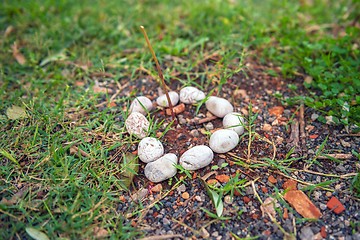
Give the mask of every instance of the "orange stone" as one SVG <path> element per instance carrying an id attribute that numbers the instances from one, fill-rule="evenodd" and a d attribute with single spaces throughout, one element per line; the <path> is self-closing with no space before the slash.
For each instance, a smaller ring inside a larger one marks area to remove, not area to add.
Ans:
<path id="1" fill-rule="evenodd" d="M 311 135 L 309 135 L 310 140 L 311 139 L 315 139 L 318 138 L 319 135 L 315 134 Z"/>
<path id="2" fill-rule="evenodd" d="M 190 197 L 188 192 L 183 192 L 181 196 L 182 196 L 182 198 L 186 200 L 190 198 L 188 197 Z"/>
<path id="3" fill-rule="evenodd" d="M 214 185 L 219 182 L 215 179 L 209 179 L 208 181 L 207 179 L 207 184 L 212 185 Z"/>
<path id="4" fill-rule="evenodd" d="M 162 184 L 158 184 L 153 187 L 151 189 L 152 192 L 159 192 L 163 189 Z"/>
<path id="5" fill-rule="evenodd" d="M 280 106 L 277 106 L 273 107 L 269 109 L 269 113 L 270 115 L 274 115 L 278 117 L 279 117 L 283 114 L 284 110 L 284 107 Z"/>
<path id="6" fill-rule="evenodd" d="M 271 174 L 268 178 L 268 181 L 273 184 L 277 183 L 277 179 L 272 175 Z"/>
<path id="7" fill-rule="evenodd" d="M 284 198 L 299 214 L 305 218 L 309 218 L 316 219 L 320 218 L 322 215 L 320 211 L 312 202 L 305 193 L 300 190 L 291 190 L 287 192 L 286 192 L 284 196 Z"/>
<path id="8" fill-rule="evenodd" d="M 297 181 L 293 180 L 294 179 L 290 179 L 286 181 L 283 185 L 283 189 L 286 190 L 297 190 Z"/>
<path id="9" fill-rule="evenodd" d="M 176 115 L 181 113 L 185 111 L 185 105 L 186 104 L 182 103 L 178 105 L 173 107 L 174 114 Z M 166 110 L 166 114 L 170 116 L 172 115 L 171 113 L 171 109 L 169 108 L 167 109 Z"/>
<path id="10" fill-rule="evenodd" d="M 337 214 L 338 214 L 342 213 L 345 209 L 345 208 L 341 202 L 335 197 L 334 196 L 328 201 L 327 206 L 327 207 L 333 211 Z"/>
<path id="11" fill-rule="evenodd" d="M 288 213 L 288 209 L 286 208 L 284 208 L 283 218 L 286 219 L 290 218 L 289 217 Z"/>
<path id="12" fill-rule="evenodd" d="M 222 183 L 226 183 L 230 180 L 230 176 L 223 174 L 219 175 L 218 174 L 215 178 L 220 182 Z"/>

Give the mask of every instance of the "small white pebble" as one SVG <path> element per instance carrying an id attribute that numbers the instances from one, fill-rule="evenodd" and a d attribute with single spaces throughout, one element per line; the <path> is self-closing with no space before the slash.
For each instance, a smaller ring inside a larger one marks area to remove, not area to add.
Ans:
<path id="1" fill-rule="evenodd" d="M 170 100 L 173 106 L 175 106 L 179 101 L 179 95 L 178 93 L 174 91 L 169 91 L 171 92 L 168 92 Z M 166 96 L 165 94 L 160 96 L 159 96 L 156 101 L 159 106 L 165 107 L 169 107 L 169 104 Z"/>
<path id="2" fill-rule="evenodd" d="M 244 119 L 241 115 L 240 113 L 231 112 L 231 113 L 226 114 L 224 118 L 223 119 L 223 127 L 234 131 L 239 135 L 243 134 L 244 132 L 244 123 L 245 125 Z"/>
<path id="3" fill-rule="evenodd" d="M 188 86 L 189 87 L 185 87 L 180 90 L 180 101 L 186 104 L 193 104 L 204 99 L 205 97 L 205 93 L 194 87 Z"/>
<path id="4" fill-rule="evenodd" d="M 211 136 L 209 141 L 209 145 L 212 150 L 217 153 L 225 153 L 231 150 L 236 147 L 239 142 L 239 137 L 237 133 L 235 131 L 227 129 L 222 129 L 215 131 Z"/>
<path id="5" fill-rule="evenodd" d="M 153 107 L 152 103 L 150 99 L 144 96 L 139 96 L 134 99 L 134 100 L 131 104 L 129 109 L 130 113 L 133 112 L 139 112 L 145 115 L 145 114 L 153 109 Z"/>
<path id="6" fill-rule="evenodd" d="M 164 154 L 164 148 L 162 144 L 158 139 L 151 137 L 146 137 L 139 142 L 138 147 L 138 153 L 139 159 L 145 163 L 151 162 L 154 161 L 159 158 Z"/>
<path id="7" fill-rule="evenodd" d="M 128 117 L 125 122 L 125 126 L 129 134 L 133 134 L 134 135 L 140 139 L 142 139 L 145 137 L 146 137 L 150 124 L 149 122 L 144 115 L 138 112 L 132 112 Z"/>
<path id="8" fill-rule="evenodd" d="M 231 103 L 227 100 L 223 98 L 212 96 L 210 96 L 208 100 L 207 100 L 205 104 L 208 111 L 209 111 L 216 116 L 222 118 L 227 114 L 231 112 L 233 112 L 233 107 Z"/>
<path id="9" fill-rule="evenodd" d="M 191 170 L 196 170 L 204 167 L 210 164 L 212 160 L 214 155 L 212 150 L 208 147 L 204 145 L 199 145 L 192 148 L 191 148 L 185 152 L 183 154 L 180 158 L 180 165 L 184 167 L 184 169 Z"/>

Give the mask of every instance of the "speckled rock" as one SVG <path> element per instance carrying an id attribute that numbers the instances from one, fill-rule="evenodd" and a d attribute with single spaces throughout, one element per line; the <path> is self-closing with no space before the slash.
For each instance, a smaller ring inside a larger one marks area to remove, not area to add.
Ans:
<path id="1" fill-rule="evenodd" d="M 193 104 L 204 99 L 205 97 L 205 93 L 202 91 L 194 87 L 189 86 L 181 89 L 180 94 L 180 101 L 186 104 Z"/>
<path id="2" fill-rule="evenodd" d="M 214 155 L 212 150 L 208 147 L 204 145 L 199 145 L 190 149 L 183 153 L 183 154 L 180 158 L 180 165 L 184 167 L 184 169 L 191 170 L 196 170 L 204 167 L 210 164 L 212 160 Z"/>
<path id="3" fill-rule="evenodd" d="M 155 182 L 160 182 L 170 178 L 176 175 L 177 171 L 176 167 L 173 165 L 177 164 L 177 158 L 176 154 L 168 153 L 156 160 L 147 164 L 145 167 L 144 172 L 145 176 L 151 181 L 157 183 Z"/>
<path id="4" fill-rule="evenodd" d="M 216 116 L 222 118 L 227 114 L 231 112 L 233 112 L 233 107 L 231 103 L 227 100 L 223 98 L 212 96 L 210 96 L 208 100 L 207 100 L 205 104 L 208 111 L 209 111 Z"/>
<path id="5" fill-rule="evenodd" d="M 145 114 L 153 109 L 153 107 L 152 103 L 150 99 L 144 96 L 139 96 L 134 99 L 134 100 L 131 104 L 129 109 L 130 113 L 133 112 L 139 112 L 143 114 Z"/>
<path id="6" fill-rule="evenodd" d="M 142 139 L 145 137 L 146 137 L 150 124 L 149 122 L 144 115 L 138 112 L 132 112 L 128 117 L 125 122 L 125 126 L 129 134 L 130 134 L 134 135 L 140 139 Z"/>
<path id="7" fill-rule="evenodd" d="M 243 128 L 244 123 L 244 119 L 241 115 L 240 113 L 232 112 L 227 114 L 226 114 L 224 118 L 223 119 L 223 127 L 234 131 L 239 135 L 243 134 L 244 132 L 244 126 Z"/>
<path id="8" fill-rule="evenodd" d="M 162 144 L 158 139 L 151 137 L 146 137 L 139 142 L 138 147 L 138 154 L 139 158 L 142 162 L 147 163 L 154 161 L 159 158 L 164 154 L 164 148 Z"/>
<path id="9" fill-rule="evenodd" d="M 209 142 L 210 147 L 214 152 L 219 153 L 225 153 L 231 150 L 236 147 L 239 141 L 239 137 L 237 133 L 235 131 L 227 129 L 222 129 L 214 132 L 211 136 Z"/>
<path id="10" fill-rule="evenodd" d="M 169 93 L 168 91 L 169 97 L 173 106 L 175 106 L 179 101 L 179 95 L 178 93 L 174 91 L 170 91 Z M 166 96 L 165 94 L 160 96 L 159 96 L 156 101 L 159 106 L 165 107 L 169 107 L 169 104 Z"/>

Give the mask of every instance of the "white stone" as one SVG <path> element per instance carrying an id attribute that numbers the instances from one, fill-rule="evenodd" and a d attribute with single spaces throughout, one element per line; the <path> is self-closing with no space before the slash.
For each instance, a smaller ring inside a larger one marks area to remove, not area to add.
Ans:
<path id="1" fill-rule="evenodd" d="M 174 91 L 169 91 L 171 92 L 168 92 L 170 100 L 173 106 L 175 106 L 179 101 L 179 95 L 178 93 Z M 165 107 L 169 107 L 169 104 L 166 96 L 165 94 L 160 96 L 159 96 L 156 101 L 159 106 Z"/>
<path id="2" fill-rule="evenodd" d="M 193 147 L 188 150 L 185 152 L 183 154 L 180 158 L 180 165 L 184 167 L 184 169 L 189 170 L 196 170 L 204 167 L 210 164 L 212 160 L 214 155 L 212 150 L 208 147 L 204 145 L 200 145 Z"/>
<path id="3" fill-rule="evenodd" d="M 177 158 L 176 154 L 168 153 L 156 160 L 147 164 L 145 167 L 144 172 L 145 176 L 151 181 L 155 183 L 163 181 L 172 177 L 176 174 L 177 170 L 175 166 L 176 163 L 177 165 Z"/>
<path id="4" fill-rule="evenodd" d="M 137 97 L 136 97 L 132 103 L 131 103 L 129 111 L 130 113 L 133 112 L 139 112 L 145 115 L 145 114 L 153 109 L 153 107 L 152 103 L 150 99 L 144 96 L 139 96 Z"/>
<path id="5" fill-rule="evenodd" d="M 207 100 L 205 104 L 208 111 L 209 111 L 216 116 L 222 118 L 227 114 L 231 112 L 233 112 L 233 107 L 231 103 L 227 100 L 223 98 L 212 96 L 210 96 L 208 100 Z"/>
<path id="6" fill-rule="evenodd" d="M 234 131 L 239 135 L 243 134 L 244 132 L 244 119 L 241 115 L 240 113 L 232 112 L 227 114 L 226 114 L 224 118 L 223 119 L 223 127 Z"/>
<path id="7" fill-rule="evenodd" d="M 151 137 L 146 137 L 140 141 L 138 145 L 138 154 L 139 158 L 142 162 L 147 163 L 154 161 L 159 158 L 164 154 L 164 148 L 162 144 L 158 139 Z"/>
<path id="8" fill-rule="evenodd" d="M 239 137 L 237 133 L 235 131 L 227 129 L 222 129 L 214 132 L 211 136 L 209 142 L 210 147 L 214 152 L 219 153 L 225 153 L 231 150 L 236 147 L 239 141 Z"/>
<path id="9" fill-rule="evenodd" d="M 125 126 L 129 134 L 130 134 L 134 135 L 140 139 L 142 139 L 145 137 L 146 137 L 150 124 L 149 122 L 144 115 L 138 112 L 132 112 L 128 117 L 125 122 Z"/>
<path id="10" fill-rule="evenodd" d="M 180 94 L 180 101 L 186 104 L 193 104 L 204 99 L 205 97 L 205 93 L 202 91 L 194 87 L 189 86 L 181 89 Z"/>

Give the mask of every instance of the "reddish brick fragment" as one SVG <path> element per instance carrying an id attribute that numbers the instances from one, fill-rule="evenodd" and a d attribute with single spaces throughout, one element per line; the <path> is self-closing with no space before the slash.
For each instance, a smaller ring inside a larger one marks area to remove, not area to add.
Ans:
<path id="1" fill-rule="evenodd" d="M 251 200 L 249 197 L 245 196 L 243 198 L 244 203 L 246 204 L 250 202 Z"/>
<path id="2" fill-rule="evenodd" d="M 309 218 L 316 219 L 320 218 L 322 214 L 321 213 L 319 209 L 315 206 L 305 193 L 300 190 L 291 190 L 287 192 L 286 192 L 284 196 L 284 199 L 289 202 L 290 205 L 301 215 L 305 218 Z"/>
<path id="3" fill-rule="evenodd" d="M 271 174 L 268 178 L 268 181 L 273 184 L 277 183 L 277 179 L 272 175 Z"/>
<path id="4" fill-rule="evenodd" d="M 338 214 L 342 213 L 345 209 L 345 208 L 341 202 L 335 197 L 334 196 L 328 201 L 327 206 L 327 207 L 333 211 L 337 214 Z"/>
<path id="5" fill-rule="evenodd" d="M 228 182 L 230 180 L 230 176 L 223 174 L 219 175 L 218 175 L 215 177 L 219 182 L 224 183 Z"/>
<path id="6" fill-rule="evenodd" d="M 283 218 L 286 219 L 288 219 L 289 218 L 288 209 L 286 208 L 284 208 Z"/>
<path id="7" fill-rule="evenodd" d="M 322 238 L 326 238 L 327 236 L 326 227 L 324 226 L 322 226 L 320 232 Z"/>
<path id="8" fill-rule="evenodd" d="M 286 190 L 297 190 L 297 181 L 293 180 L 294 179 L 290 179 L 286 181 L 283 185 L 283 189 Z"/>

